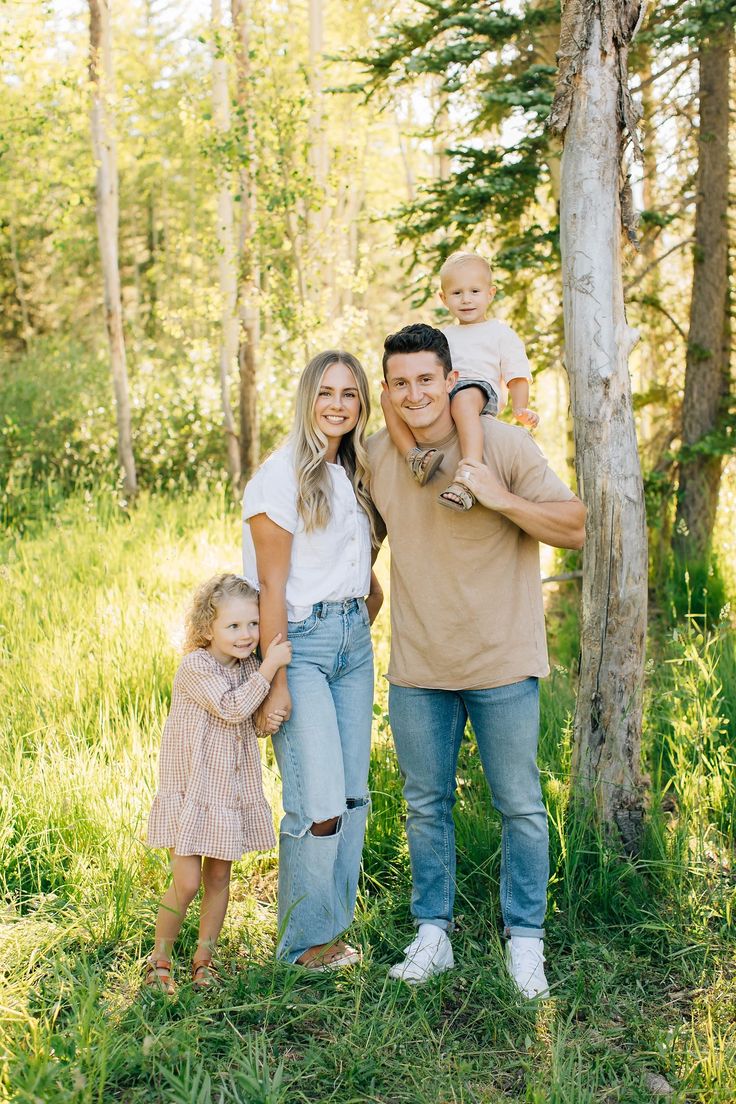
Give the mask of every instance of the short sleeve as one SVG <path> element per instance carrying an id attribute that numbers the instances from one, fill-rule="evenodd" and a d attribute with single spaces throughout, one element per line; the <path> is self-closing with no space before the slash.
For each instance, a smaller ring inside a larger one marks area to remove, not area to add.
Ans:
<path id="1" fill-rule="evenodd" d="M 292 534 L 296 532 L 298 521 L 298 515 L 296 505 L 296 479 L 291 460 L 291 451 L 284 449 L 276 453 L 266 461 L 247 484 L 243 498 L 243 520 L 247 521 L 257 514 L 264 513 L 279 526 Z"/>
<path id="2" fill-rule="evenodd" d="M 519 336 L 509 326 L 504 326 L 499 344 L 500 348 L 500 371 L 502 380 L 506 383 L 513 379 L 524 378 L 531 380 L 532 376 L 529 362 L 524 344 Z"/>
<path id="3" fill-rule="evenodd" d="M 551 468 L 545 456 L 528 433 L 519 429 L 520 441 L 512 465 L 510 491 L 529 502 L 552 502 L 565 501 L 575 498 L 574 494 Z"/>

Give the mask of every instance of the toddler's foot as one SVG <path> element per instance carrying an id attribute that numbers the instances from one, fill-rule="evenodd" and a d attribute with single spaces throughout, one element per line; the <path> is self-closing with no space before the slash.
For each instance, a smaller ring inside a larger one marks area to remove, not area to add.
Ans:
<path id="1" fill-rule="evenodd" d="M 458 482 L 453 482 L 439 495 L 438 500 L 441 505 L 454 510 L 462 512 L 469 510 L 474 506 L 476 499 L 472 492 L 462 484 Z"/>
<path id="2" fill-rule="evenodd" d="M 424 450 L 415 446 L 406 456 L 407 463 L 416 482 L 421 486 L 425 485 L 436 473 L 444 458 L 444 453 L 434 448 Z"/>

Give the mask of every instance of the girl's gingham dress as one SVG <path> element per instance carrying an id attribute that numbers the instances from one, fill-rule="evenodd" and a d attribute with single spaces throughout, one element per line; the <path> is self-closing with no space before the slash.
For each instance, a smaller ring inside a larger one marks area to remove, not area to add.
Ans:
<path id="1" fill-rule="evenodd" d="M 221 665 L 206 649 L 198 649 L 185 656 L 174 679 L 171 708 L 163 733 L 159 764 L 159 786 L 149 817 L 147 839 L 149 846 L 173 849 L 178 856 L 199 855 L 235 862 L 247 851 L 269 849 L 276 845 L 271 812 L 263 791 L 260 756 L 252 715 L 271 689 L 268 681 L 258 673 L 258 661 L 251 656 L 229 667 Z"/>

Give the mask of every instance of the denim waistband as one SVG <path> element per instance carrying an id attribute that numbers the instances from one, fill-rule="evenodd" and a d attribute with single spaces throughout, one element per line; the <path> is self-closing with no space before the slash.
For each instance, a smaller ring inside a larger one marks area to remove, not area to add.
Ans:
<path id="1" fill-rule="evenodd" d="M 352 612 L 355 612 L 364 606 L 366 600 L 362 598 L 348 598 L 341 601 L 316 603 L 312 608 L 312 612 L 321 619 L 333 615 L 341 615 Z"/>

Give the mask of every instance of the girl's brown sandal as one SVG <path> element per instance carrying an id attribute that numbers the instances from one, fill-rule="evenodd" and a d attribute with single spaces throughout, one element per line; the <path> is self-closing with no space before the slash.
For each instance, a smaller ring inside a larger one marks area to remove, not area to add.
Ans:
<path id="1" fill-rule="evenodd" d="M 171 961 L 161 958 L 149 958 L 146 963 L 146 970 L 144 980 L 144 986 L 154 989 L 158 989 L 170 996 L 174 995 L 176 988 L 174 980 L 171 974 Z"/>
<path id="2" fill-rule="evenodd" d="M 211 988 L 219 982 L 220 978 L 216 968 L 211 959 L 195 959 L 192 963 L 192 984 L 194 989 L 203 991 Z"/>

